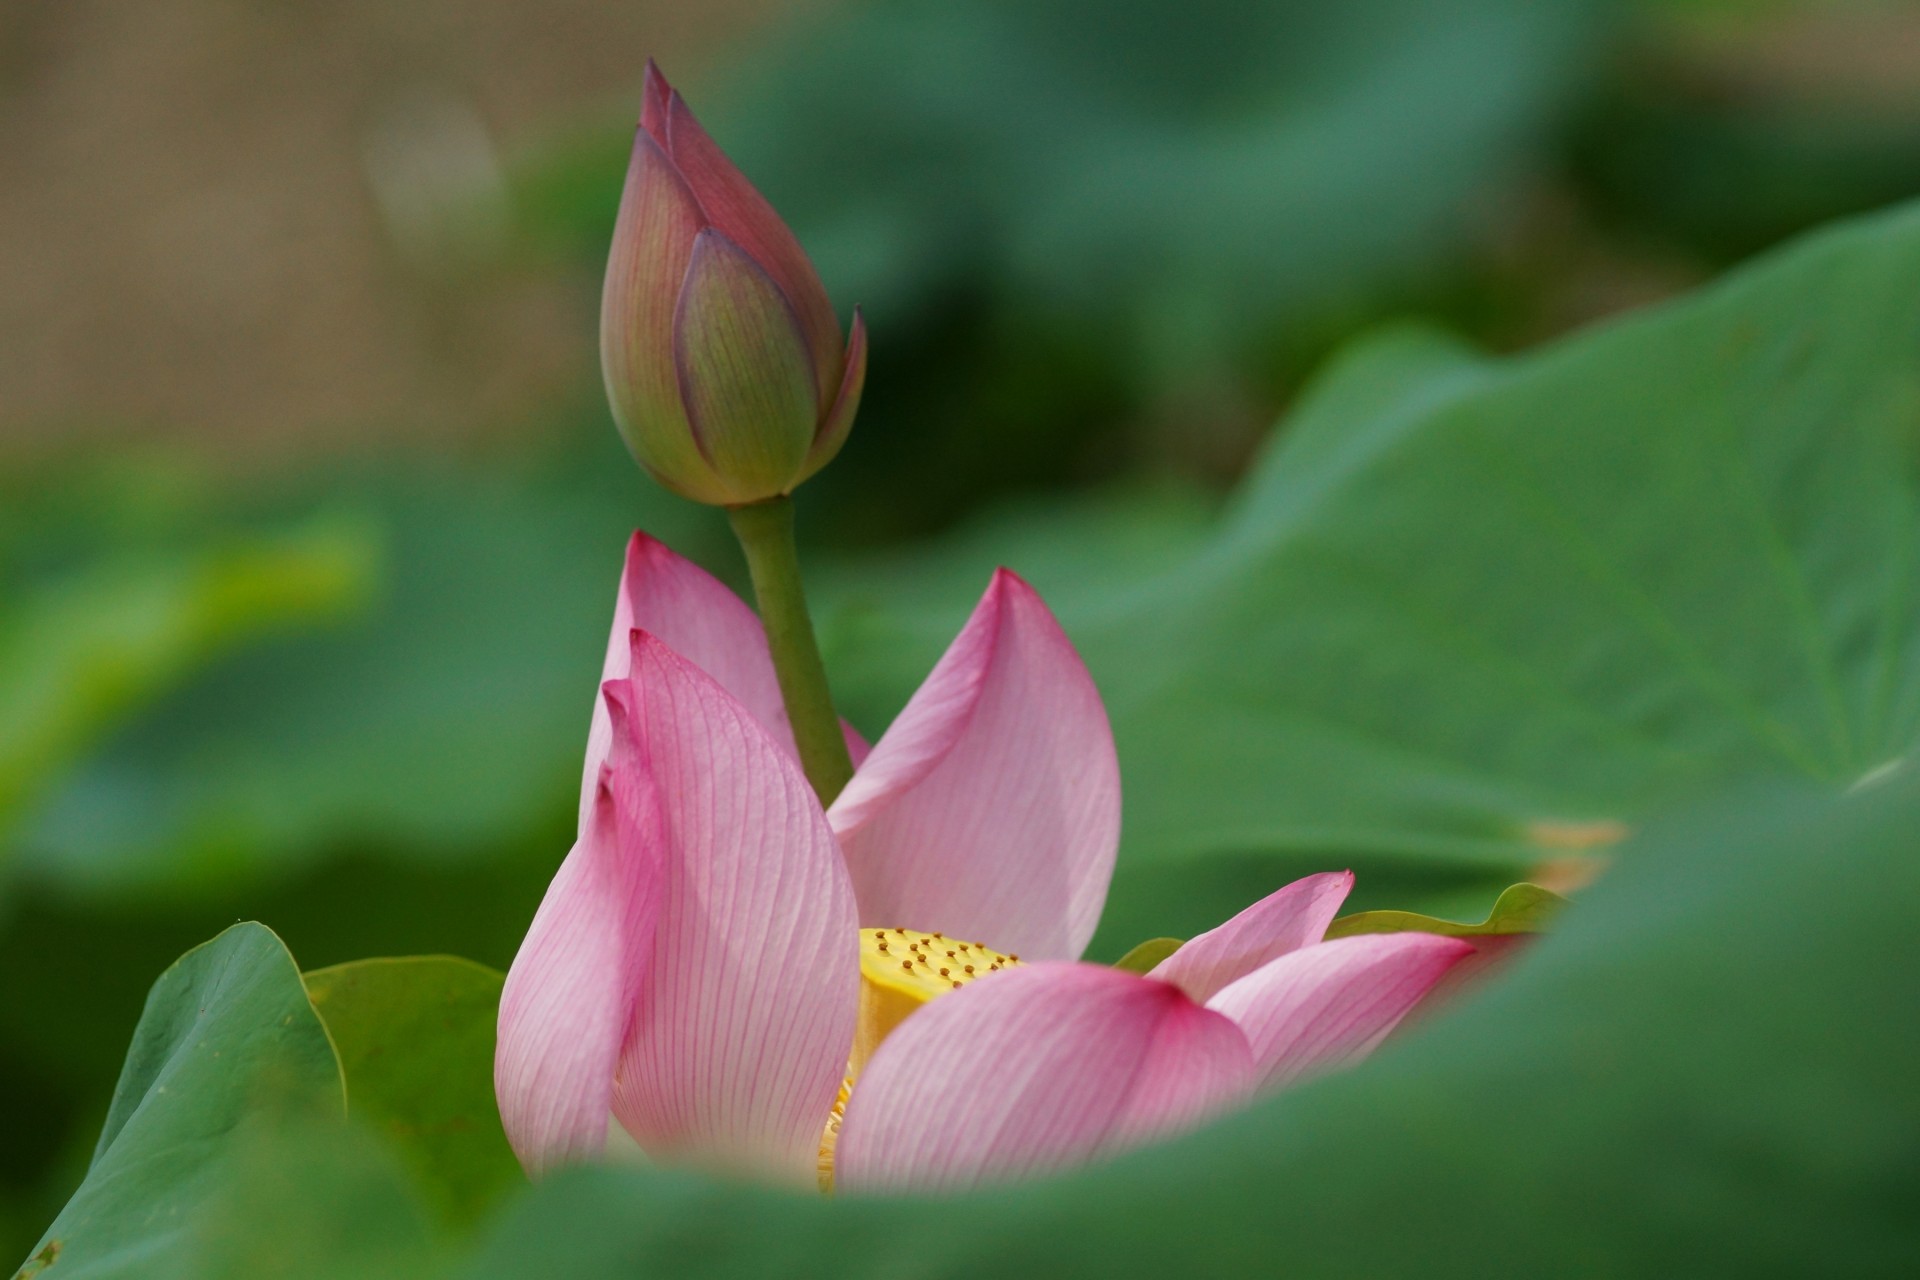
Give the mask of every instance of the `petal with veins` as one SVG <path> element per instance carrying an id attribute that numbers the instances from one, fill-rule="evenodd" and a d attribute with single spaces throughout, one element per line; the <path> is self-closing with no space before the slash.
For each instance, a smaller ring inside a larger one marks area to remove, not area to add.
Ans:
<path id="1" fill-rule="evenodd" d="M 905 1021 L 880 1047 L 853 1088 L 835 1152 L 834 1184 L 845 1191 L 950 1192 L 1069 1166 L 1152 1138 L 1186 1130 L 1251 1092 L 1253 1069 L 1245 1039 L 1229 1020 L 1196 1004 L 1171 985 L 1101 966 L 1050 963 L 1004 971 L 931 1002 Z"/>
<path id="2" fill-rule="evenodd" d="M 835 802 L 828 814 L 853 876 L 863 924 L 946 932 L 1032 959 L 1077 959 L 1095 930 L 1110 880 L 1119 837 L 1120 783 L 1111 730 L 1096 687 L 1066 636 L 1032 587 L 1001 569 L 963 630 Z"/>
<path id="3" fill-rule="evenodd" d="M 1320 942 L 1353 885 L 1352 872 L 1319 873 L 1288 884 L 1214 929 L 1188 940 L 1150 972 L 1150 976 L 1179 985 L 1193 999 L 1204 1003 L 1225 986 L 1280 956 Z"/>
<path id="4" fill-rule="evenodd" d="M 1412 932 L 1336 939 L 1286 954 L 1223 988 L 1206 1005 L 1235 1021 L 1250 1044 L 1263 1089 L 1287 1083 L 1302 1076 L 1358 1060 L 1372 1050 L 1453 966 L 1474 953 L 1474 947 L 1459 939 Z"/>
<path id="5" fill-rule="evenodd" d="M 791 733 L 763 631 L 755 613 L 714 576 L 643 532 L 636 532 L 628 543 L 602 675 L 603 682 L 624 680 L 629 673 L 634 629 L 648 631 L 714 679 L 763 724 L 789 752 L 793 751 Z M 605 699 L 596 700 L 589 733 L 581 819 L 584 826 L 593 786 L 612 739 Z"/>
<path id="6" fill-rule="evenodd" d="M 513 1148 L 530 1174 L 538 1176 L 557 1165 L 598 1155 L 604 1143 L 618 1060 L 652 950 L 662 885 L 660 812 L 648 780 L 619 749 L 602 768 L 582 835 L 554 878 L 505 980 L 500 1009 L 494 1077 L 503 1123 Z"/>
<path id="7" fill-rule="evenodd" d="M 822 812 L 797 764 L 746 709 L 711 678 L 650 634 L 637 631 L 627 686 L 637 757 L 658 795 L 663 860 L 660 917 L 616 1081 L 612 1110 L 627 1130 L 650 1153 L 812 1185 L 820 1135 L 842 1079 L 858 1006 L 858 940 L 853 893 Z"/>
<path id="8" fill-rule="evenodd" d="M 643 532 L 636 532 L 628 545 L 602 677 L 603 681 L 624 679 L 628 673 L 634 628 L 646 630 L 714 679 L 730 695 L 742 704 L 788 753 L 798 757 L 764 632 L 757 616 L 733 591 L 700 567 Z M 597 700 L 589 734 L 581 814 L 583 827 L 592 798 L 592 788 L 611 739 L 606 706 Z M 856 765 L 870 748 L 851 727 L 842 725 Z"/>

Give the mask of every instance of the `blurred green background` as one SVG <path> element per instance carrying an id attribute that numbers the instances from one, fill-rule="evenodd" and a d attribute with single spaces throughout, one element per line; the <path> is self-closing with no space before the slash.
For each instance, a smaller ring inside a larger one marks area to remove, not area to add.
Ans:
<path id="1" fill-rule="evenodd" d="M 1920 5 L 1826 0 L 1323 0 L 968 0 L 252 5 L 229 0 L 15 0 L 0 11 L 0 1125 L 0 1254 L 24 1254 L 81 1177 L 147 986 L 174 957 L 239 917 L 270 921 L 308 969 L 370 955 L 448 951 L 504 968 L 569 837 L 584 731 L 626 531 L 639 525 L 738 581 L 722 519 L 653 490 L 626 461 L 603 406 L 594 359 L 597 291 L 646 56 L 653 55 L 796 229 L 843 311 L 864 305 L 875 344 L 867 401 L 849 448 L 800 500 L 824 643 L 848 717 L 877 737 L 999 562 L 1019 569 L 1057 604 L 1112 702 L 1128 776 L 1128 838 L 1098 957 L 1147 936 L 1190 933 L 1290 875 L 1338 862 L 1362 869 L 1357 904 L 1474 913 L 1522 875 L 1580 880 L 1579 857 L 1717 779 L 1786 770 L 1843 782 L 1908 747 L 1910 714 L 1833 695 L 1833 741 L 1805 734 L 1789 697 L 1749 752 L 1683 712 L 1657 710 L 1671 762 L 1620 750 L 1554 771 L 1561 727 L 1498 742 L 1497 697 L 1428 653 L 1454 644 L 1434 597 L 1393 614 L 1428 622 L 1392 681 L 1373 679 L 1365 715 L 1332 693 L 1351 676 L 1287 649 L 1289 613 L 1337 593 L 1259 541 L 1291 521 L 1429 546 L 1387 514 L 1324 516 L 1264 451 L 1284 410 L 1300 434 L 1442 374 L 1472 379 L 1467 349 L 1511 353 L 1695 287 L 1816 224 L 1920 194 Z M 1517 646 L 1628 702 L 1660 684 L 1583 665 L 1570 612 Z M 1424 325 L 1376 342 L 1295 404 L 1333 352 L 1382 323 Z M 1450 600 L 1525 570 L 1487 555 Z M 1451 779 L 1394 764 L 1424 753 L 1475 763 Z"/>

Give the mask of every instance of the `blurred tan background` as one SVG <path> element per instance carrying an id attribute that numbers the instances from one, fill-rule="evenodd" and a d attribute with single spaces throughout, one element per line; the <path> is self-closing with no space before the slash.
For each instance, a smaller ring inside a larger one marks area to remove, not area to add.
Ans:
<path id="1" fill-rule="evenodd" d="M 524 417 L 593 358 L 571 279 L 484 262 L 503 155 L 533 124 L 606 110 L 632 96 L 646 54 L 693 72 L 740 32 L 810 0 L 654 0 L 617 4 L 562 0 L 530 6 L 492 0 L 265 4 L 230 0 L 7 0 L 0 24 L 0 430 L 51 440 L 129 430 L 210 434 L 237 456 L 270 456 L 404 424 L 406 432 L 463 437 Z"/>

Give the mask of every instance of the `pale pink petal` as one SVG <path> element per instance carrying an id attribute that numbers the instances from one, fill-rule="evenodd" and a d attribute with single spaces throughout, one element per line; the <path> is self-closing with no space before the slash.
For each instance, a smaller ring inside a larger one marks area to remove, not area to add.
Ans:
<path id="1" fill-rule="evenodd" d="M 603 671 L 603 681 L 624 679 L 628 673 L 634 628 L 648 631 L 709 675 L 761 722 L 783 748 L 798 757 L 762 625 L 756 613 L 719 579 L 644 532 L 634 532 L 627 549 Z M 581 810 L 583 825 L 600 763 L 605 757 L 610 737 L 606 708 L 597 701 L 590 728 Z M 853 728 L 842 724 L 856 766 L 871 748 Z"/>
<path id="2" fill-rule="evenodd" d="M 598 1155 L 606 1135 L 615 1071 L 652 950 L 662 886 L 662 835 L 658 807 L 648 778 L 618 751 L 615 764 L 603 765 L 583 834 L 557 872 L 508 973 L 501 998 L 495 1068 L 496 1091 L 506 1135 L 529 1173 L 537 1176 L 558 1165 Z"/>
<path id="3" fill-rule="evenodd" d="M 752 713 L 787 750 L 793 751 L 791 732 L 763 630 L 756 614 L 717 578 L 643 532 L 636 532 L 628 544 L 603 671 L 602 681 L 624 680 L 628 673 L 634 628 L 648 631 L 713 678 Z M 590 728 L 582 802 L 582 823 L 611 737 L 605 702 L 597 700 Z"/>
<path id="4" fill-rule="evenodd" d="M 835 1187 L 844 1191 L 949 1192 L 1077 1164 L 1126 1146 L 1193 1127 L 1251 1091 L 1254 1070 L 1244 1038 L 1229 1020 L 1192 1002 L 1174 986 L 1103 966 L 1052 963 L 1009 969 L 935 1000 L 914 1013 L 882 1043 L 853 1088 L 835 1154 Z"/>
<path id="5" fill-rule="evenodd" d="M 1244 1033 L 1252 1049 L 1262 1089 L 1288 1083 L 1302 1076 L 1353 1062 L 1369 1053 L 1453 966 L 1473 954 L 1474 947 L 1460 939 L 1410 932 L 1342 938 L 1294 951 L 1231 983 L 1208 1001 L 1206 1006 L 1231 1018 Z"/>
<path id="6" fill-rule="evenodd" d="M 1314 874 L 1285 886 L 1214 929 L 1192 938 L 1151 971 L 1151 976 L 1179 985 L 1193 1000 L 1204 1002 L 1230 983 L 1282 955 L 1320 942 L 1353 884 L 1352 872 Z"/>
<path id="7" fill-rule="evenodd" d="M 1035 592 L 1013 574 L 1001 569 L 963 630 L 832 806 L 829 816 L 853 876 L 863 924 L 941 932 L 1031 959 L 1077 959 L 1095 930 L 1112 873 L 1120 822 L 1119 773 L 1109 724 L 1095 685 L 1061 628 Z"/>
<path id="8" fill-rule="evenodd" d="M 853 1036 L 859 988 L 857 923 L 852 889 L 821 810 L 800 768 L 756 719 L 715 681 L 651 634 L 636 632 L 627 689 L 641 762 L 655 785 L 663 834 L 663 894 L 653 946 L 617 1077 L 613 1113 L 650 1154 L 813 1184 L 819 1140 L 840 1084 Z"/>

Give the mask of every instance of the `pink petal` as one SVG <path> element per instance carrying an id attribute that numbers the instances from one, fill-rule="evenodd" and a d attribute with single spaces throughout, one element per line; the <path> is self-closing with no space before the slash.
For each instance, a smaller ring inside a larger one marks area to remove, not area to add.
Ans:
<path id="1" fill-rule="evenodd" d="M 665 486 L 699 501 L 725 501 L 726 491 L 699 450 L 686 419 L 672 347 L 674 312 L 694 242 L 706 223 L 691 189 L 649 131 L 638 129 L 610 249 L 603 288 L 600 337 L 603 375 L 611 409 L 635 458 Z"/>
<path id="2" fill-rule="evenodd" d="M 1352 872 L 1316 874 L 1291 883 L 1234 916 L 1231 920 L 1184 943 L 1175 953 L 1152 970 L 1150 976 L 1179 985 L 1192 999 L 1203 1003 L 1227 985 L 1279 956 L 1320 942 L 1353 884 Z"/>
<path id="3" fill-rule="evenodd" d="M 819 806 L 797 764 L 737 700 L 658 638 L 636 632 L 628 686 L 639 758 L 656 786 L 663 837 L 663 893 L 653 945 L 617 1078 L 612 1110 L 649 1153 L 814 1184 L 819 1141 L 844 1073 L 858 1004 L 858 937 L 852 889 Z"/>
<path id="4" fill-rule="evenodd" d="M 1175 986 L 1093 964 L 1043 964 L 1004 971 L 935 1000 L 913 1014 L 883 1042 L 853 1088 L 835 1153 L 835 1186 L 848 1191 L 954 1191 L 1067 1166 L 1158 1136 L 1189 1129 L 1251 1091 L 1253 1068 L 1245 1041 L 1230 1021 L 1188 1000 Z"/>
<path id="5" fill-rule="evenodd" d="M 1234 1020 L 1249 1041 L 1263 1089 L 1288 1083 L 1304 1075 L 1357 1061 L 1371 1051 L 1453 966 L 1474 953 L 1474 947 L 1460 939 L 1413 932 L 1340 938 L 1288 953 L 1222 989 L 1206 1006 Z"/>
<path id="6" fill-rule="evenodd" d="M 602 766 L 583 833 L 553 880 L 506 978 L 501 1000 L 495 1070 L 496 1089 L 503 1123 L 514 1150 L 531 1175 L 599 1154 L 606 1136 L 615 1069 L 652 949 L 662 885 L 660 813 L 649 781 L 623 752 L 619 764 Z"/>
<path id="7" fill-rule="evenodd" d="M 842 733 L 847 745 L 851 762 L 857 770 L 872 752 L 872 747 L 859 732 L 843 720 L 842 725 Z"/>
<path id="8" fill-rule="evenodd" d="M 844 345 L 830 299 L 799 242 L 775 210 L 699 124 L 677 91 L 668 91 L 666 139 L 673 162 L 686 179 L 708 222 L 737 244 L 769 274 L 797 312 L 820 390 L 815 414 L 825 413 L 839 384 Z"/>
<path id="9" fill-rule="evenodd" d="M 718 579 L 648 535 L 636 531 L 628 545 L 603 672 L 603 681 L 624 680 L 628 674 L 635 627 L 649 632 L 714 679 L 741 704 L 789 751 L 793 752 L 791 732 L 763 630 L 756 614 Z M 612 738 L 606 704 L 597 698 L 590 729 L 580 818 L 584 827 L 595 784 Z"/>
<path id="10" fill-rule="evenodd" d="M 1095 930 L 1111 876 L 1119 832 L 1119 777 L 1111 730 L 1094 683 L 1052 614 L 1027 583 L 1001 569 L 963 630 L 835 802 L 829 816 L 853 877 L 863 924 L 939 931 L 1032 959 L 1077 959 Z"/>

